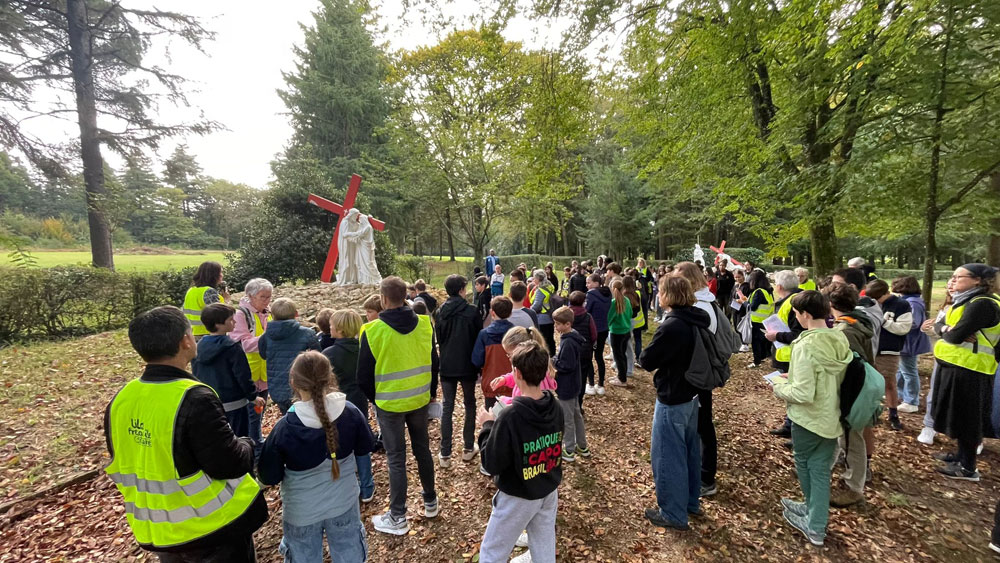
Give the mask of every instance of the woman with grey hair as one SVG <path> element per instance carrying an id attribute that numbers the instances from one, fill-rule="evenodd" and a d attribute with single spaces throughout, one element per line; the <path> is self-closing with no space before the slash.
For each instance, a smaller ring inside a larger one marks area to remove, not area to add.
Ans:
<path id="1" fill-rule="evenodd" d="M 554 326 L 551 314 L 553 309 L 551 299 L 556 287 L 547 279 L 546 271 L 538 269 L 533 272 L 534 286 L 528 295 L 531 302 L 531 308 L 537 315 L 539 329 L 549 349 L 548 352 L 550 356 L 555 355 L 556 351 L 554 336 Z"/>
<path id="2" fill-rule="evenodd" d="M 239 312 L 234 316 L 235 326 L 229 337 L 241 343 L 251 369 L 251 375 L 259 396 L 267 400 L 266 363 L 258 351 L 258 340 L 265 332 L 269 315 L 268 306 L 272 298 L 273 286 L 267 279 L 255 278 L 246 283 L 244 296 L 239 301 Z M 259 455 L 262 444 L 261 419 L 264 407 L 258 412 L 252 403 L 249 407 L 250 428 L 249 437 L 255 441 L 255 455 Z"/>

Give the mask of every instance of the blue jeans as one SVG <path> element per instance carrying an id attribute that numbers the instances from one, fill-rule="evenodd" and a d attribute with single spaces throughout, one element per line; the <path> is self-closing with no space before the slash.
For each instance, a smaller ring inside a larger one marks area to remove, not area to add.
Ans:
<path id="1" fill-rule="evenodd" d="M 897 385 L 902 402 L 917 406 L 919 406 L 920 396 L 920 381 L 917 366 L 917 356 L 900 355 L 899 365 L 896 376 L 897 380 Z"/>
<path id="2" fill-rule="evenodd" d="M 657 400 L 655 404 L 651 443 L 651 459 L 657 502 L 662 516 L 670 522 L 687 525 L 688 513 L 698 512 L 701 482 L 701 460 L 700 441 L 698 433 L 698 400 L 695 396 L 691 401 L 676 405 L 667 405 Z"/>
<path id="3" fill-rule="evenodd" d="M 353 507 L 341 515 L 304 526 L 295 526 L 283 521 L 283 537 L 279 545 L 279 551 L 284 557 L 285 563 L 316 562 L 323 560 L 323 538 L 325 533 L 330 553 L 336 563 L 360 563 L 366 561 L 368 554 L 368 547 L 364 528 L 360 519 L 360 511 L 356 502 Z"/>
<path id="4" fill-rule="evenodd" d="M 372 469 L 371 454 L 355 455 L 357 470 L 357 474 L 359 481 L 361 498 L 369 498 L 373 493 L 375 488 Z"/>

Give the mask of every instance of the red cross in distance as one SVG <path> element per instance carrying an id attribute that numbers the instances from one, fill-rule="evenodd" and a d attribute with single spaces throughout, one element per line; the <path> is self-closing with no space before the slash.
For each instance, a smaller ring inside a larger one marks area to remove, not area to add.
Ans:
<path id="1" fill-rule="evenodd" d="M 325 263 L 321 275 L 321 281 L 330 283 L 338 258 L 338 236 L 340 227 L 344 217 L 354 206 L 362 179 L 358 174 L 352 174 L 348 189 L 342 205 L 313 194 L 309 194 L 308 202 L 330 212 L 334 213 L 339 216 Z M 367 217 L 374 230 L 385 231 L 385 223 L 374 218 Z"/>

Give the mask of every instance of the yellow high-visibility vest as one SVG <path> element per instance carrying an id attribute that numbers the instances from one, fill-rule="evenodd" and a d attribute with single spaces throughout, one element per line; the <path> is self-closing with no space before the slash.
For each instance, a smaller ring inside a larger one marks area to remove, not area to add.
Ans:
<path id="1" fill-rule="evenodd" d="M 206 292 L 210 289 L 215 289 L 208 286 L 203 286 L 199 287 L 191 287 L 186 292 L 182 309 L 192 328 L 194 336 L 203 336 L 210 333 L 204 326 L 200 319 L 201 313 L 206 305 L 204 298 Z M 225 301 L 221 294 L 219 296 L 219 302 L 224 303 Z"/>
<path id="2" fill-rule="evenodd" d="M 113 400 L 110 413 L 110 433 L 114 457 L 106 471 L 124 498 L 126 517 L 136 541 L 143 545 L 161 548 L 182 545 L 217 531 L 239 518 L 251 506 L 260 490 L 259 484 L 249 473 L 233 479 L 213 479 L 200 470 L 191 475 L 179 476 L 173 459 L 174 424 L 183 398 L 190 389 L 204 384 L 192 379 L 181 378 L 170 381 L 153 383 L 137 379 L 128 383 Z"/>
<path id="3" fill-rule="evenodd" d="M 774 300 L 771 293 L 761 288 L 757 288 L 751 295 L 748 303 L 752 301 L 754 296 L 759 292 L 761 292 L 766 300 L 765 304 L 761 305 L 755 310 L 750 310 L 751 323 L 761 323 L 767 318 L 771 316 L 774 312 Z"/>
<path id="4" fill-rule="evenodd" d="M 424 315 L 417 315 L 418 323 L 416 328 L 408 334 L 401 334 L 380 319 L 367 323 L 364 327 L 364 334 L 375 361 L 375 403 L 380 409 L 390 412 L 409 412 L 427 405 L 430 400 L 432 349 L 432 335 L 433 331 L 429 318 Z"/>
<path id="5" fill-rule="evenodd" d="M 962 342 L 958 344 L 953 344 L 940 339 L 935 343 L 934 350 L 935 359 L 976 372 L 992 375 L 996 373 L 998 366 L 995 355 L 994 348 L 1000 344 L 1000 323 L 992 327 L 982 329 L 976 332 L 976 342 Z M 975 297 L 968 302 L 956 307 L 951 307 L 945 317 L 945 324 L 950 327 L 954 327 L 960 320 L 965 310 L 966 305 L 974 301 L 985 299 L 993 300 L 996 305 L 1000 308 L 1000 296 L 994 295 L 984 295 Z"/>

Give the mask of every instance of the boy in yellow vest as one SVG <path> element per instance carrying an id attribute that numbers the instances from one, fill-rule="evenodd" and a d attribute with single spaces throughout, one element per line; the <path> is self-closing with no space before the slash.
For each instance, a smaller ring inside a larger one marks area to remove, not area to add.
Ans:
<path id="1" fill-rule="evenodd" d="M 186 369 L 196 354 L 195 336 L 183 312 L 175 307 L 159 307 L 138 315 L 129 325 L 129 339 L 134 349 L 147 362 L 142 376 L 128 383 L 109 404 L 104 417 L 105 437 L 112 461 L 106 470 L 124 498 L 127 521 L 139 546 L 156 553 L 162 562 L 199 561 L 255 562 L 253 534 L 268 519 L 267 506 L 258 484 L 251 474 L 254 459 L 251 439 L 234 436 L 220 400 L 211 388 L 197 381 Z"/>
<path id="2" fill-rule="evenodd" d="M 437 392 L 438 357 L 433 344 L 433 332 L 428 315 L 418 315 L 405 303 L 407 286 L 399 277 L 391 276 L 381 282 L 380 291 L 383 310 L 377 319 L 364 325 L 360 339 L 357 378 L 362 391 L 375 406 L 389 472 L 390 506 L 388 511 L 372 517 L 374 528 L 380 532 L 404 536 L 409 530 L 406 514 L 407 477 L 406 472 L 406 433 L 408 429 L 423 491 L 424 517 L 431 518 L 437 516 L 439 509 L 434 480 L 434 466 L 428 438 L 428 405 Z"/>

